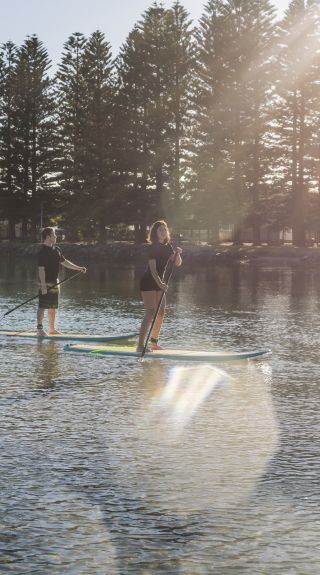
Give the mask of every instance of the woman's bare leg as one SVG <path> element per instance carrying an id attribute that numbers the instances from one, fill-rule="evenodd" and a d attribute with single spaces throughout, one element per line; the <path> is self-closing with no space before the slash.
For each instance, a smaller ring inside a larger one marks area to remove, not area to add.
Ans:
<path id="1" fill-rule="evenodd" d="M 142 321 L 140 331 L 138 343 L 137 350 L 142 350 L 144 346 L 145 339 L 157 309 L 158 304 L 162 294 L 162 291 L 158 291 L 145 291 L 141 292 L 142 297 L 145 308 L 145 315 Z M 159 311 L 160 317 L 161 318 L 156 320 L 153 330 L 153 332 L 158 333 L 160 332 L 163 317 L 164 309 L 162 305 Z"/>
<path id="2" fill-rule="evenodd" d="M 166 296 L 164 293 L 160 308 L 158 312 L 157 317 L 152 330 L 151 337 L 152 339 L 157 341 L 151 342 L 151 348 L 153 349 L 157 349 L 158 347 L 157 342 L 159 338 L 160 333 L 164 317 L 166 301 Z M 158 305 L 160 300 L 163 293 L 162 291 L 157 291 L 156 294 L 156 309 Z"/>

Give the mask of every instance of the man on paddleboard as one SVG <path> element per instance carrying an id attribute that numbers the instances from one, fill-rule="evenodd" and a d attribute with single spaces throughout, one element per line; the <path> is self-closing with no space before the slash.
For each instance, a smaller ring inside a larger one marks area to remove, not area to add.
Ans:
<path id="1" fill-rule="evenodd" d="M 54 227 L 45 227 L 42 232 L 42 237 L 43 243 L 39 251 L 38 256 L 39 295 L 39 304 L 37 314 L 37 336 L 42 337 L 48 335 L 43 326 L 43 322 L 45 310 L 48 312 L 49 336 L 60 333 L 55 329 L 55 322 L 56 312 L 59 302 L 59 285 L 49 290 L 48 288 L 58 283 L 58 276 L 60 264 L 66 268 L 85 273 L 87 268 L 78 266 L 69 261 L 62 255 L 61 251 L 56 245 L 56 235 Z"/>

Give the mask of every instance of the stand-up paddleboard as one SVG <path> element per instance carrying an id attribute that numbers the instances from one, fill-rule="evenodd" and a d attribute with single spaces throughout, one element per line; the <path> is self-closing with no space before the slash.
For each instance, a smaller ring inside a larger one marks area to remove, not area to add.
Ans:
<path id="1" fill-rule="evenodd" d="M 144 358 L 159 359 L 168 359 L 188 361 L 217 362 L 242 360 L 258 358 L 269 352 L 265 351 L 229 352 L 205 351 L 174 349 L 167 349 L 165 350 L 159 350 L 145 353 Z M 137 352 L 135 347 L 131 346 L 121 346 L 115 345 L 99 346 L 79 344 L 69 344 L 64 347 L 64 350 L 69 351 L 87 353 L 99 355 L 126 356 L 139 358 L 142 354 Z"/>
<path id="2" fill-rule="evenodd" d="M 53 335 L 42 336 L 38 336 L 36 332 L 30 331 L 31 332 L 23 331 L 18 331 L 0 330 L 0 336 L 30 338 L 42 340 L 80 341 L 95 342 L 99 343 L 113 341 L 125 341 L 137 337 L 138 333 L 132 333 L 113 335 L 89 335 L 73 333 L 64 333 Z"/>

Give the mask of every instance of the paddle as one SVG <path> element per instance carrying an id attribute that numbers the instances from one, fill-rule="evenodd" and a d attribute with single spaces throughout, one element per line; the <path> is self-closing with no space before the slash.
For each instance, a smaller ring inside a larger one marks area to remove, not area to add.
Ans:
<path id="1" fill-rule="evenodd" d="M 140 356 L 139 361 L 143 361 L 144 356 L 146 352 L 147 345 L 149 340 L 156 320 L 163 300 L 163 298 L 166 292 L 162 291 L 161 297 L 158 304 L 156 311 L 149 330 L 143 349 Z M 166 280 L 167 287 L 168 287 L 170 279 L 172 275 L 175 263 L 178 253 L 177 251 L 175 254 L 174 260 L 173 258 L 172 263 L 171 269 Z"/>
<path id="2" fill-rule="evenodd" d="M 38 294 L 34 296 L 25 301 L 14 308 L 10 310 L 9 310 L 0 318 L 0 322 L 6 316 L 13 312 L 19 308 L 25 305 L 31 301 L 39 297 L 39 294 Z M 65 279 L 47 288 L 47 292 L 48 291 L 60 285 L 69 281 L 84 272 L 80 271 Z"/>

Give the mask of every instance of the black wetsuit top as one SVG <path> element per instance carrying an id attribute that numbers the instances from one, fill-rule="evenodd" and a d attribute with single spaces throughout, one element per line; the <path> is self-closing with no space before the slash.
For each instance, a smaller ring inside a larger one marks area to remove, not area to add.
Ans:
<path id="1" fill-rule="evenodd" d="M 61 262 L 65 261 L 65 259 L 58 247 L 54 246 L 51 247 L 43 244 L 40 249 L 38 253 L 38 267 L 45 267 L 45 279 L 46 283 L 56 283 L 57 281 L 59 270 L 59 266 Z"/>
<path id="2" fill-rule="evenodd" d="M 159 243 L 155 243 L 148 246 L 147 250 L 147 254 L 148 260 L 155 259 L 156 261 L 156 269 L 159 276 L 163 281 L 163 278 L 167 263 L 170 257 L 174 252 L 173 248 L 169 243 L 163 244 Z M 161 291 L 161 289 L 154 279 L 153 277 L 148 262 L 148 265 L 140 281 L 140 291 Z"/>

